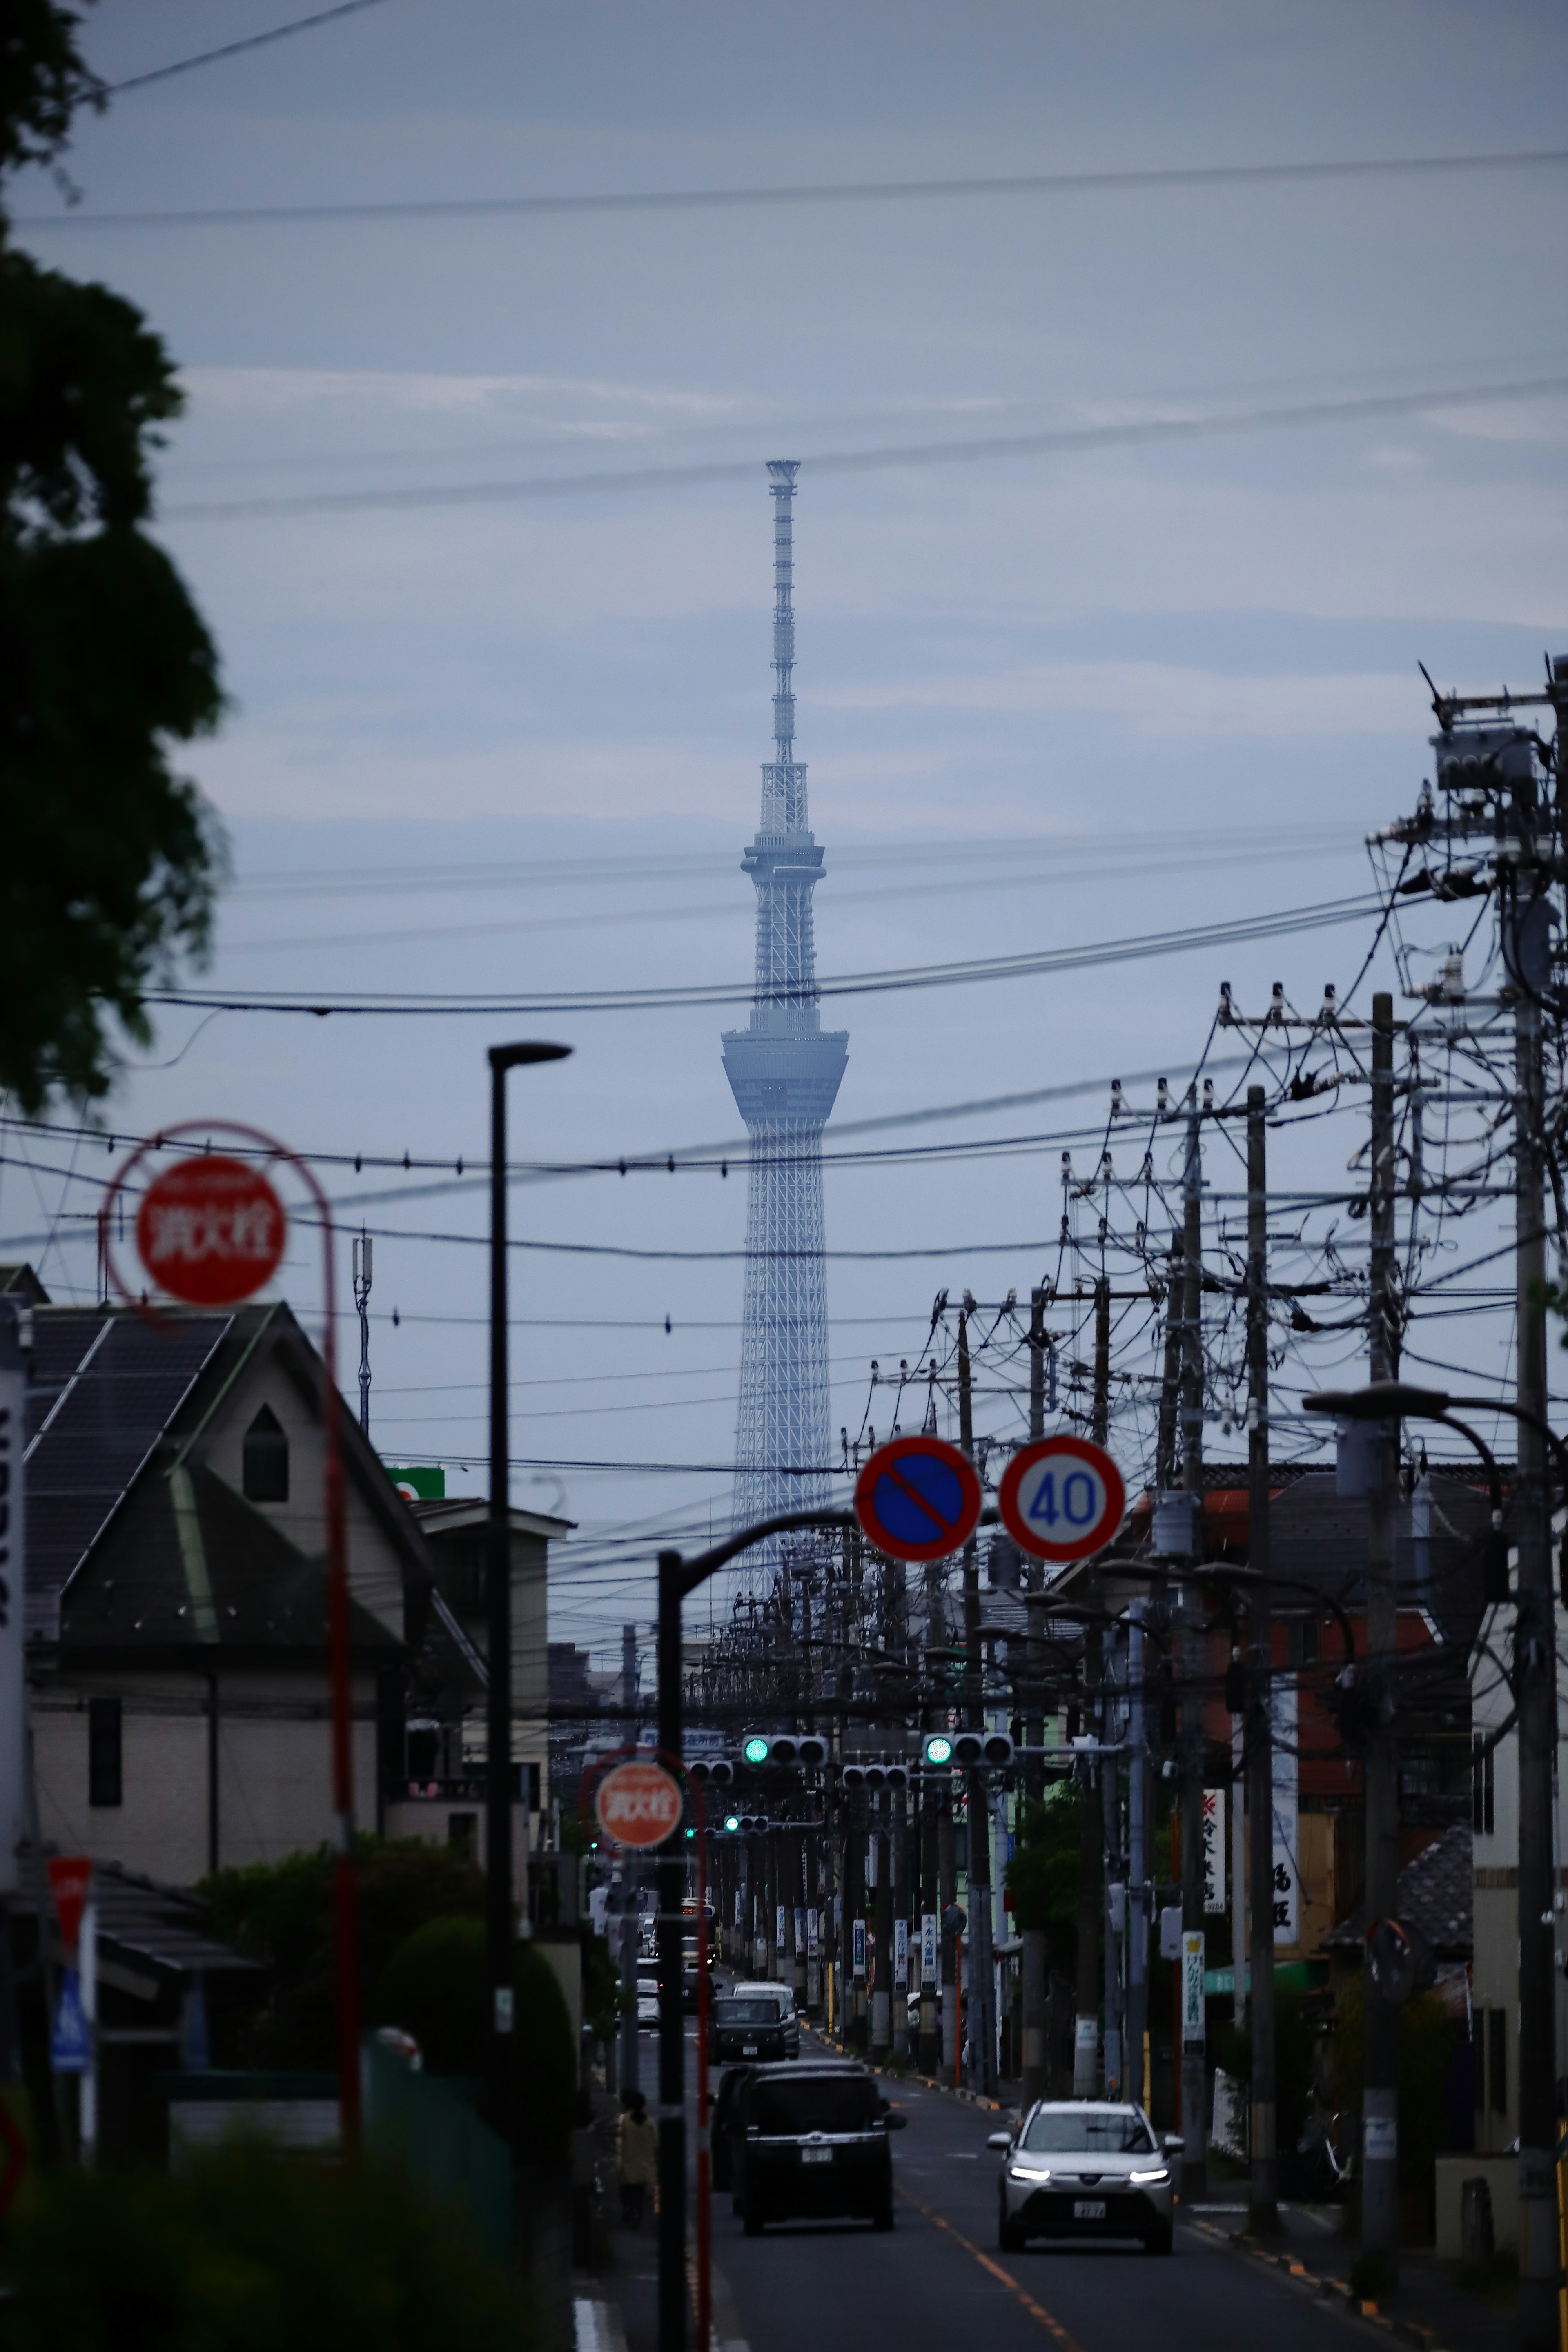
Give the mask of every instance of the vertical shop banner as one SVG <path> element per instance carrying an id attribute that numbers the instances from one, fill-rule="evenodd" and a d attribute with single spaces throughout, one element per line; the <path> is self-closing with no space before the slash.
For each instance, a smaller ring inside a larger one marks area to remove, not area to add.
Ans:
<path id="1" fill-rule="evenodd" d="M 856 1918 L 852 1924 L 852 1975 L 857 1979 L 864 1980 L 867 1974 L 867 1922 L 862 1918 Z"/>
<path id="2" fill-rule="evenodd" d="M 1202 2054 L 1205 2041 L 1205 1937 L 1202 1931 L 1184 1932 L 1182 1938 L 1182 2030 L 1184 2054 Z"/>
<path id="3" fill-rule="evenodd" d="M 909 1951 L 908 1921 L 900 1916 L 894 1923 L 893 1969 L 893 1990 L 901 1992 L 907 1990 Z"/>
<path id="4" fill-rule="evenodd" d="M 782 1952 L 785 1949 L 786 1937 L 786 1907 L 781 1904 L 775 1906 L 775 1931 L 774 1947 L 776 1951 Z"/>
<path id="5" fill-rule="evenodd" d="M 820 1916 L 816 1907 L 807 1907 L 805 1914 L 805 1948 L 808 1958 L 814 1959 L 818 1957 L 820 1947 Z"/>
<path id="6" fill-rule="evenodd" d="M 922 1915 L 921 1925 L 921 1980 L 922 1985 L 934 1985 L 937 1979 L 938 1965 L 939 1924 L 937 1914 Z"/>
<path id="7" fill-rule="evenodd" d="M 1223 1913 L 1227 1909 L 1226 1865 L 1226 1791 L 1222 1787 L 1204 1790 L 1203 1807 L 1203 1856 L 1204 1907 L 1205 1913 Z"/>
<path id="8" fill-rule="evenodd" d="M 1272 1832 L 1274 1939 L 1276 1946 L 1295 1944 L 1300 1938 L 1298 1692 L 1295 1683 L 1277 1682 L 1269 1699 L 1272 1737 Z"/>

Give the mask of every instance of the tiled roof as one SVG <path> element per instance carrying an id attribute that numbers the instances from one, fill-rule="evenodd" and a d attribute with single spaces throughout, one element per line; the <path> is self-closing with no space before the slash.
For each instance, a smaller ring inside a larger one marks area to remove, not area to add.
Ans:
<path id="1" fill-rule="evenodd" d="M 198 1898 L 134 1873 L 110 1860 L 93 1864 L 93 1894 L 98 1908 L 100 1945 L 104 1956 L 138 1973 L 188 1982 L 198 1976 L 237 1972 L 256 1973 L 259 1965 L 207 1933 L 205 1907 Z M 24 1916 L 35 1916 L 31 1869 L 23 1867 L 23 1893 L 12 1898 L 13 1908 Z"/>
<path id="2" fill-rule="evenodd" d="M 1423 1937 L 1436 1959 L 1469 1958 L 1473 1949 L 1473 1832 L 1467 1822 L 1448 1827 L 1398 1874 L 1395 1916 Z M 1327 1938 L 1331 1948 L 1361 1949 L 1367 1930 L 1364 1904 Z"/>

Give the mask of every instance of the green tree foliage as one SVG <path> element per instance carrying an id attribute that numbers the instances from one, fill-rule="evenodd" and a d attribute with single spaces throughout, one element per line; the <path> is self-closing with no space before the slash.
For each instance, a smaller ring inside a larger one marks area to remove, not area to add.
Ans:
<path id="1" fill-rule="evenodd" d="M 435 1919 L 419 1928 L 399 1947 L 372 1988 L 368 2014 L 373 2024 L 400 2026 L 418 2042 L 427 2067 L 434 2074 L 479 2075 L 485 2062 L 486 1948 L 483 1922 L 466 1916 Z M 576 2057 L 569 2012 L 553 1970 L 534 1946 L 524 1941 L 514 1948 L 514 2045 L 518 2062 L 517 2099 L 521 2142 L 542 2157 L 557 2152 L 575 2116 Z"/>
<path id="2" fill-rule="evenodd" d="M 335 2063 L 335 1944 L 333 1895 L 335 1856 L 326 1845 L 269 1864 L 222 1871 L 203 1883 L 213 1933 L 269 1966 L 271 1989 L 241 2055 L 251 2063 L 281 2066 L 330 2067 Z M 363 1982 L 374 1988 L 395 1949 L 427 1921 L 483 1917 L 484 1879 L 477 1865 L 449 1849 L 414 1841 L 386 1842 L 364 1838 L 357 1848 L 360 1942 Z"/>
<path id="3" fill-rule="evenodd" d="M 1399 2013 L 1397 2075 L 1399 2168 L 1402 2187 L 1431 2193 L 1435 2157 L 1447 2147 L 1449 2134 L 1444 2095 L 1458 2037 L 1458 2023 L 1431 1993 L 1423 1993 L 1404 2003 Z M 1340 2099 L 1344 2108 L 1360 2111 L 1363 2084 L 1364 1991 L 1363 1977 L 1358 1974 L 1345 1984 L 1338 1994 L 1335 2061 Z"/>
<path id="4" fill-rule="evenodd" d="M 529 2343 L 528 2313 L 514 2282 L 474 2258 L 438 2210 L 377 2169 L 324 2167 L 242 2142 L 202 2160 L 190 2174 L 50 2172 L 10 2218 L 4 2252 L 10 2295 L 0 2305 L 0 2352 L 484 2352 Z"/>
<path id="5" fill-rule="evenodd" d="M 173 772 L 170 748 L 212 730 L 223 709 L 216 649 L 174 565 L 143 530 L 152 512 L 151 457 L 183 400 L 166 349 L 134 306 L 101 286 L 75 282 L 13 249 L 0 212 L 0 800 L 5 850 L 0 864 L 0 1086 L 33 1112 L 57 1087 L 87 1100 L 107 1091 L 114 1066 L 109 1016 L 136 1043 L 151 1039 L 145 992 L 174 977 L 180 956 L 205 951 L 224 852 L 216 822 L 195 787 Z M 98 92 L 75 47 L 79 18 L 53 0 L 8 0 L 0 31 L 0 172 L 54 159 L 65 142 L 73 110 Z"/>
<path id="6" fill-rule="evenodd" d="M 1071 1781 L 1056 1782 L 1043 1800 L 1026 1804 L 1018 1828 L 1015 1853 L 1005 1869 L 1005 1884 L 1012 1899 L 1012 1916 L 1017 1928 L 1047 1931 L 1049 1965 L 1068 1973 L 1076 1963 L 1079 1857 L 1083 1830 L 1083 1804 Z"/>

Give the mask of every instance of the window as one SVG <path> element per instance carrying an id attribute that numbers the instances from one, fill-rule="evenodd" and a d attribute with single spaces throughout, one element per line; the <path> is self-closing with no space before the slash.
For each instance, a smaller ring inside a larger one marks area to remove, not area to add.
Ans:
<path id="1" fill-rule="evenodd" d="M 1108 2155 L 1151 2153 L 1156 2147 L 1138 2110 L 1130 2108 L 1089 2106 L 1078 2108 L 1043 2108 L 1037 2110 L 1019 2145 L 1026 2151 L 1065 2154 Z"/>
<path id="2" fill-rule="evenodd" d="M 1507 2011 L 1500 2009 L 1487 2011 L 1488 2038 L 1487 2068 L 1490 2107 L 1494 2113 L 1506 2116 L 1508 2109 L 1507 2074 Z"/>
<path id="3" fill-rule="evenodd" d="M 269 1408 L 263 1405 L 246 1433 L 243 1446 L 243 1493 L 247 1499 L 257 1502 L 279 1503 L 289 1500 L 289 1443 L 281 1425 Z"/>
<path id="4" fill-rule="evenodd" d="M 1472 1796 L 1472 1827 L 1475 1834 L 1493 1834 L 1495 1830 L 1495 1748 L 1487 1745 L 1485 1735 L 1475 1734 L 1473 1738 Z"/>
<path id="5" fill-rule="evenodd" d="M 89 1803 L 91 1808 L 115 1808 L 122 1805 L 122 1742 L 121 1701 L 117 1697 L 92 1697 L 89 1703 L 88 1741 L 89 1748 Z"/>
<path id="6" fill-rule="evenodd" d="M 478 1856 L 478 1815 L 472 1811 L 449 1813 L 447 1841 L 449 1848 L 468 1861 L 474 1861 Z"/>

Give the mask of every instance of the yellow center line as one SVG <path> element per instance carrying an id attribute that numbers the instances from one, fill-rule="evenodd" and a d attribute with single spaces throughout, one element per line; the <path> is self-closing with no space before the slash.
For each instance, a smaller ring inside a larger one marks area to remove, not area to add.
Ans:
<path id="1" fill-rule="evenodd" d="M 936 2228 L 948 2233 L 983 2269 L 1008 2289 L 1028 2312 L 1050 2332 L 1065 2352 L 1082 2352 L 1074 2336 L 1047 2308 L 1033 2298 L 1006 2270 L 978 2248 L 941 2214 L 936 2213 L 910 2195 L 900 2184 L 898 2193 Z"/>

